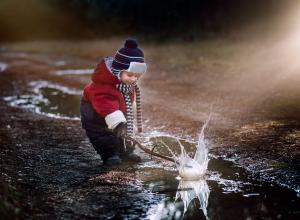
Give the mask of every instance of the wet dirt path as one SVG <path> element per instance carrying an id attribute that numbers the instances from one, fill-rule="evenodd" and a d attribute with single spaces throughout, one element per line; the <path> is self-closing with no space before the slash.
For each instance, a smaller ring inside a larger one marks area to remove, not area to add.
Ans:
<path id="1" fill-rule="evenodd" d="M 78 120 L 57 120 L 25 110 L 8 106 L 2 98 L 6 96 L 19 95 L 29 93 L 28 84 L 31 80 L 48 78 L 40 75 L 36 78 L 35 71 L 48 70 L 46 66 L 31 68 L 26 64 L 27 68 L 15 73 L 14 68 L 1 73 L 1 110 L 2 114 L 1 121 L 1 168 L 1 180 L 9 183 L 21 193 L 20 198 L 21 202 L 15 206 L 23 211 L 16 216 L 38 219 L 69 219 L 95 218 L 100 219 L 117 218 L 127 218 L 129 214 L 131 218 L 142 218 L 146 216 L 146 211 L 155 203 L 155 198 L 151 198 L 151 193 L 145 191 L 136 180 L 133 166 L 125 165 L 120 168 L 113 169 L 102 167 L 102 162 L 88 142 Z M 7 213 L 7 217 L 15 215 L 12 208 L 11 213 Z M 27 74 L 25 78 L 23 74 Z"/>
<path id="2" fill-rule="evenodd" d="M 126 165 L 117 169 L 109 169 L 101 167 L 101 161 L 89 144 L 83 132 L 80 128 L 80 122 L 75 120 L 54 119 L 24 110 L 8 106 L 5 101 L 1 99 L 1 112 L 5 112 L 1 120 L 1 139 L 2 148 L 1 155 L 1 173 L 7 174 L 1 178 L 15 186 L 23 192 L 22 201 L 23 214 L 28 217 L 39 218 L 76 218 L 80 219 L 97 218 L 101 219 L 114 218 L 146 218 L 148 210 L 160 201 L 160 195 L 155 196 L 144 188 L 136 177 L 137 167 Z M 218 147 L 210 150 L 217 155 L 226 155 L 230 158 L 235 158 L 241 164 L 245 166 L 253 163 L 253 159 L 262 160 L 261 164 L 253 164 L 260 170 L 269 168 L 269 162 L 276 157 L 276 153 L 270 154 L 268 149 L 257 149 L 256 144 L 269 144 L 278 130 L 285 132 L 296 131 L 300 124 L 293 121 L 288 125 L 279 125 L 275 123 L 272 130 L 261 143 L 256 143 L 255 136 L 251 138 L 249 128 L 231 124 L 229 117 L 224 117 L 220 124 L 214 124 L 208 133 L 209 139 L 221 138 L 220 143 L 214 144 Z M 208 109 L 210 102 L 206 100 L 204 108 L 197 104 L 183 112 L 176 111 L 186 104 L 178 102 L 184 97 L 164 95 L 157 99 L 153 99 L 157 93 L 162 92 L 167 84 L 156 83 L 150 79 L 149 85 L 143 80 L 145 91 L 145 116 L 150 120 L 146 124 L 146 128 L 156 128 L 165 125 L 161 130 L 177 135 L 191 135 L 197 133 L 200 125 L 199 121 L 204 120 L 209 111 L 201 113 L 196 120 L 190 115 L 197 109 Z M 48 73 L 54 69 L 50 64 L 54 63 L 53 59 L 58 58 L 45 55 L 28 54 L 31 58 L 26 57 L 18 61 L 18 65 L 12 65 L 14 59 L 5 57 L 4 61 L 12 66 L 1 73 L 1 97 L 14 96 L 33 93 L 28 87 L 29 82 L 39 80 L 46 80 L 56 83 L 62 83 L 72 88 L 80 88 L 88 78 L 84 76 L 71 81 L 72 76 L 63 78 Z M 174 90 L 179 89 L 172 94 L 184 94 L 188 86 L 183 88 L 177 84 L 173 85 Z M 268 123 L 259 123 L 261 129 L 269 130 Z M 294 159 L 297 168 L 298 157 L 294 155 Z M 90 65 L 90 61 L 83 60 L 80 62 Z M 286 158 L 290 158 L 291 152 L 287 151 Z M 239 139 L 244 136 L 248 138 L 243 141 Z M 173 97 L 166 104 L 167 97 Z M 291 138 L 290 145 L 296 144 Z M 242 146 L 247 147 L 247 151 L 242 150 Z M 228 134 L 237 134 L 228 138 Z M 290 165 L 282 164 L 289 169 Z M 164 118 L 164 124 L 161 120 L 157 118 Z M 275 166 L 279 162 L 274 160 Z M 294 177 L 290 181 L 297 181 Z M 168 105 L 167 110 L 163 103 Z M 16 58 L 15 54 L 12 58 Z"/>
<path id="3" fill-rule="evenodd" d="M 1 100 L 1 112 L 6 112 L 5 117 L 1 117 L 1 123 L 7 126 L 1 128 L 1 135 L 2 149 L 6 149 L 5 155 L 1 154 L 1 173 L 6 173 L 5 180 L 16 186 L 22 193 L 22 207 L 24 212 L 20 216 L 37 219 L 46 219 L 68 218 L 72 219 L 95 218 L 104 219 L 114 217 L 125 218 L 128 212 L 131 218 L 145 217 L 147 210 L 156 202 L 145 189 L 141 188 L 135 177 L 135 168 L 131 166 L 124 166 L 118 169 L 108 169 L 101 166 L 101 161 L 87 141 L 80 127 L 79 121 L 62 120 L 55 120 L 19 109 L 7 107 Z"/>

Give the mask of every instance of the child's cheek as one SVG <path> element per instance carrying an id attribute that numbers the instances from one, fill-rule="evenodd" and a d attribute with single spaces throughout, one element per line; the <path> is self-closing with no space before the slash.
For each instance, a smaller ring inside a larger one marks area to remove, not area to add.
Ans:
<path id="1" fill-rule="evenodd" d="M 122 80 L 121 78 L 121 80 L 123 83 L 128 84 L 129 84 L 129 80 L 126 78 Z"/>
<path id="2" fill-rule="evenodd" d="M 125 76 L 124 75 L 123 73 L 121 76 L 121 81 L 122 83 L 126 83 L 126 81 L 127 81 Z"/>

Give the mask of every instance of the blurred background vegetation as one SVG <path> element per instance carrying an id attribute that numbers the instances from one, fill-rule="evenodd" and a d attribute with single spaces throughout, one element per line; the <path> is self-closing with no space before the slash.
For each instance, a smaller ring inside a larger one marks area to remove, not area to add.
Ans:
<path id="1" fill-rule="evenodd" d="M 12 0 L 0 0 L 0 41 L 49 40 L 53 40 L 70 39 L 74 40 L 81 39 L 99 39 L 113 36 L 132 35 L 145 39 L 163 42 L 173 39 L 189 41 L 194 41 L 195 39 L 219 36 L 238 36 L 236 31 L 242 28 L 249 27 L 259 21 L 263 25 L 262 29 L 272 28 L 270 24 L 283 9 L 293 1 L 273 0 L 169 0 L 164 1 L 158 0 L 66 0 L 28 0 L 24 1 Z"/>

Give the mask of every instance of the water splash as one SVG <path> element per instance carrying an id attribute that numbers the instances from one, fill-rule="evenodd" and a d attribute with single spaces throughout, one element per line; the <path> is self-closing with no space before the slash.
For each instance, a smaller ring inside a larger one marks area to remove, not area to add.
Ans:
<path id="1" fill-rule="evenodd" d="M 178 138 L 177 141 L 180 147 L 181 151 L 181 152 L 180 156 L 175 155 L 175 154 L 169 147 L 169 146 L 162 141 L 162 143 L 169 151 L 176 162 L 176 167 L 179 173 L 180 177 L 184 180 L 198 180 L 202 177 L 203 177 L 206 172 L 209 160 L 208 155 L 208 149 L 206 146 L 204 138 L 204 131 L 210 120 L 210 115 L 208 119 L 202 127 L 199 136 L 195 154 L 193 158 L 187 154 L 186 150 Z"/>
<path id="2" fill-rule="evenodd" d="M 194 199 L 198 198 L 200 205 L 200 210 L 201 208 L 206 219 L 208 219 L 207 211 L 208 201 L 210 191 L 205 178 L 205 174 L 207 170 L 209 160 L 208 155 L 208 149 L 206 146 L 204 138 L 204 131 L 210 120 L 210 114 L 209 117 L 202 127 L 199 135 L 198 142 L 196 147 L 196 151 L 193 158 L 189 156 L 179 139 L 177 141 L 180 147 L 181 152 L 180 156 L 176 156 L 174 152 L 169 148 L 169 146 L 162 141 L 162 143 L 169 151 L 176 162 L 176 167 L 178 171 L 181 178 L 177 189 L 175 201 L 179 199 L 183 200 L 184 208 L 183 214 L 184 216 L 190 204 Z"/>

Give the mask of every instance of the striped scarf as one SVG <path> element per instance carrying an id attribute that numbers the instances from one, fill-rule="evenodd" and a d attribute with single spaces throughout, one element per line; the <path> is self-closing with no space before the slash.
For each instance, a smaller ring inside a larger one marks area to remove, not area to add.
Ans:
<path id="1" fill-rule="evenodd" d="M 129 85 L 123 84 L 125 83 L 121 83 L 117 85 L 117 87 L 122 93 L 124 97 L 126 106 L 126 110 L 127 130 L 127 135 L 131 137 L 133 137 L 134 133 L 134 118 L 132 102 L 131 103 L 130 95 L 132 95 L 133 91 L 134 90 L 135 90 L 136 96 L 136 102 L 137 118 L 137 122 L 138 132 L 142 132 L 142 120 L 141 101 L 141 95 L 140 90 L 137 84 Z"/>

